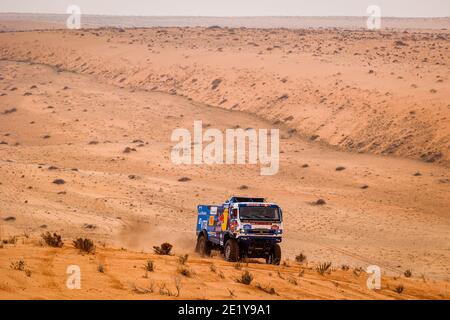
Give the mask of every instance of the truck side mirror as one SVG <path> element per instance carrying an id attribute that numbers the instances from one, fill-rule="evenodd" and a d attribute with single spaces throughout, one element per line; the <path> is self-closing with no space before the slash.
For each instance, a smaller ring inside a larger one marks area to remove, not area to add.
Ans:
<path id="1" fill-rule="evenodd" d="M 237 218 L 237 209 L 232 209 L 232 218 L 235 219 Z"/>

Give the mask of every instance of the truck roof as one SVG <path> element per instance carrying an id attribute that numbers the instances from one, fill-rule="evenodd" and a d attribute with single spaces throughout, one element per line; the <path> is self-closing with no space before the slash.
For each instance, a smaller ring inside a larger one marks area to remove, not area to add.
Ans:
<path id="1" fill-rule="evenodd" d="M 239 197 L 233 196 L 226 202 L 233 203 L 242 202 L 249 203 L 253 203 L 255 202 L 260 203 L 264 203 L 265 201 L 265 199 L 263 198 L 257 198 L 243 197 Z"/>

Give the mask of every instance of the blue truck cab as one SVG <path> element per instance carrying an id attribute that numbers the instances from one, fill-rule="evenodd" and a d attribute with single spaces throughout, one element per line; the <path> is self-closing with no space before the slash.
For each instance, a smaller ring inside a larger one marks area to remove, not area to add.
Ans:
<path id="1" fill-rule="evenodd" d="M 282 222 L 282 210 L 277 204 L 265 202 L 265 198 L 234 197 L 234 196 L 220 205 L 198 205 L 198 214 L 196 230 L 197 240 L 196 251 L 203 256 L 209 256 L 212 250 L 220 250 L 227 261 L 237 261 L 244 258 L 265 258 L 267 263 L 272 264 L 279 264 L 281 260 L 281 249 L 279 244 L 282 240 L 283 225 Z"/>

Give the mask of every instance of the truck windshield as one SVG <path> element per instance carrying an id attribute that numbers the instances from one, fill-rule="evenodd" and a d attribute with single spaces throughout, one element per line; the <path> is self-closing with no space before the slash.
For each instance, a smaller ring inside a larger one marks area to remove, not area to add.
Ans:
<path id="1" fill-rule="evenodd" d="M 278 208 L 258 206 L 248 206 L 246 207 L 240 207 L 239 210 L 240 219 L 243 220 L 260 220 L 279 221 L 280 219 L 279 209 Z"/>

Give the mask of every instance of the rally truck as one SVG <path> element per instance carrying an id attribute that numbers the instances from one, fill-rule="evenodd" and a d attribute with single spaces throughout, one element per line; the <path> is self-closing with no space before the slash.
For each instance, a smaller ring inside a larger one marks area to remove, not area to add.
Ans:
<path id="1" fill-rule="evenodd" d="M 220 205 L 198 205 L 198 215 L 196 231 L 197 237 L 196 251 L 203 256 L 210 256 L 212 250 L 220 250 L 224 255 L 225 260 L 234 262 L 244 258 L 264 258 L 268 264 L 279 264 L 281 260 L 281 249 L 279 244 L 282 240 L 282 211 L 280 207 L 273 203 L 266 202 L 264 198 L 259 198 L 237 197 L 234 196 Z"/>

